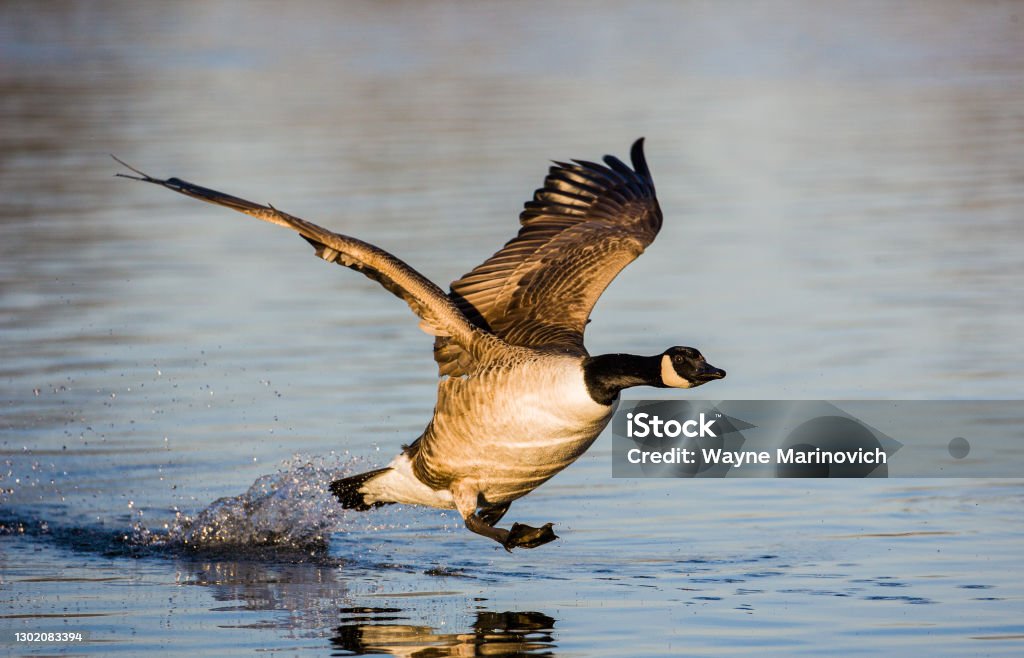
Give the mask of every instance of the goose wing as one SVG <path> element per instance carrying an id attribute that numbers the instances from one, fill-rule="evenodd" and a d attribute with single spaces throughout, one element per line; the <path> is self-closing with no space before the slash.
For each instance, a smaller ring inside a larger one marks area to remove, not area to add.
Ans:
<path id="1" fill-rule="evenodd" d="M 518 235 L 490 258 L 452 284 L 450 296 L 473 323 L 514 345 L 583 351 L 583 332 L 594 304 L 615 276 L 653 241 L 662 224 L 662 216 L 640 138 L 631 148 L 632 169 L 614 156 L 604 156 L 604 165 L 580 160 L 569 163 L 556 162 L 520 216 L 521 228 Z M 442 337 L 435 342 L 435 356 L 444 375 L 459 373 L 460 350 Z"/>
<path id="2" fill-rule="evenodd" d="M 121 164 L 138 175 L 118 174 L 118 176 L 155 184 L 191 197 L 235 210 L 268 222 L 289 228 L 297 232 L 316 249 L 316 255 L 325 260 L 349 267 L 380 283 L 383 287 L 405 301 L 421 320 L 420 325 L 423 330 L 457 345 L 472 355 L 489 345 L 500 342 L 492 335 L 470 322 L 452 299 L 435 284 L 400 259 L 382 249 L 358 239 L 332 232 L 313 223 L 280 211 L 269 205 L 262 205 L 194 184 L 177 178 L 159 179 L 150 176 L 115 158 Z"/>

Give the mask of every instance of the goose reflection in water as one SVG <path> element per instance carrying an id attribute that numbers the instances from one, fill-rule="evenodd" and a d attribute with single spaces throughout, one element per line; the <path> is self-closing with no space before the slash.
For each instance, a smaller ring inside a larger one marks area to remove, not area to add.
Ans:
<path id="1" fill-rule="evenodd" d="M 332 655 L 389 655 L 412 658 L 438 658 L 452 656 L 553 656 L 555 647 L 553 635 L 554 619 L 540 612 L 503 612 L 479 611 L 470 630 L 462 633 L 439 633 L 431 627 L 410 624 L 400 608 L 342 608 L 343 623 L 336 628 L 331 643 L 336 650 Z"/>

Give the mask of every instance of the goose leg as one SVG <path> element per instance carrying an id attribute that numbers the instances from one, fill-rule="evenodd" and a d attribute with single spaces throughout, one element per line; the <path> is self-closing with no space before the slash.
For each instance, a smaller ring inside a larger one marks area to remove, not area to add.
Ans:
<path id="1" fill-rule="evenodd" d="M 510 508 L 511 502 L 500 504 L 482 505 L 477 514 L 487 525 L 493 526 L 497 524 Z"/>
<path id="2" fill-rule="evenodd" d="M 509 508 L 510 503 L 488 505 L 483 501 L 475 482 L 464 479 L 451 488 L 456 507 L 463 517 L 467 529 L 475 533 L 489 538 L 500 544 L 509 552 L 514 548 L 533 548 L 547 543 L 557 538 L 552 529 L 553 524 L 548 523 L 538 529 L 524 524 L 514 523 L 510 529 L 498 528 L 494 524 L 498 522 Z M 477 512 L 481 502 L 485 503 Z"/>
<path id="3" fill-rule="evenodd" d="M 492 526 L 482 519 L 478 514 L 475 513 L 465 518 L 465 526 L 471 531 L 477 534 L 490 538 L 509 549 L 506 542 L 510 534 L 508 530 Z"/>

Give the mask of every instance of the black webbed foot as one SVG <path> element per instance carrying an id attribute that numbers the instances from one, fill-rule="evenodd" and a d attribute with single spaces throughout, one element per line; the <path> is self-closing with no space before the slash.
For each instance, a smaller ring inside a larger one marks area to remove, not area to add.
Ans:
<path id="1" fill-rule="evenodd" d="M 553 523 L 547 523 L 538 529 L 524 524 L 514 523 L 510 529 L 506 538 L 502 545 L 511 553 L 511 549 L 516 547 L 525 548 L 534 548 L 550 542 L 558 538 L 552 529 Z"/>
<path id="2" fill-rule="evenodd" d="M 487 523 L 477 513 L 465 518 L 465 526 L 473 532 L 492 539 L 500 544 L 509 552 L 514 548 L 535 548 L 558 538 L 552 530 L 553 523 L 548 523 L 538 529 L 524 524 L 514 523 L 510 529 L 497 528 Z"/>

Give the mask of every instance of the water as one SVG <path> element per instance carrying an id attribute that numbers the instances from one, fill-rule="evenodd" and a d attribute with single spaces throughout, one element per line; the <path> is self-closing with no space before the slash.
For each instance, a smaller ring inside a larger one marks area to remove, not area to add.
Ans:
<path id="1" fill-rule="evenodd" d="M 429 345 L 404 305 L 354 273 L 318 262 L 300 239 L 247 218 L 114 177 L 110 152 L 155 175 L 175 175 L 278 207 L 388 248 L 441 284 L 464 273 L 513 235 L 517 210 L 541 180 L 547 160 L 624 153 L 643 134 L 667 222 L 657 242 L 613 284 L 596 308 L 587 338 L 592 351 L 657 352 L 672 344 L 695 344 L 730 375 L 697 393 L 719 399 L 1015 399 L 1024 383 L 1021 240 L 1024 236 L 1024 47 L 1016 4 L 779 3 L 743 7 L 694 4 L 325 4 L 184 3 L 163 5 L 5 3 L 0 10 L 0 454 L 0 630 L 76 630 L 90 638 L 76 647 L 0 645 L 13 653 L 136 654 L 147 652 L 442 655 L 598 655 L 908 653 L 1019 655 L 1024 647 L 1020 480 L 899 480 L 872 482 L 612 480 L 608 436 L 568 470 L 513 507 L 509 520 L 556 523 L 560 542 L 511 554 L 465 531 L 451 512 L 395 507 L 364 514 L 341 512 L 324 494 L 329 478 L 384 463 L 422 429 L 433 405 L 434 370 Z"/>

